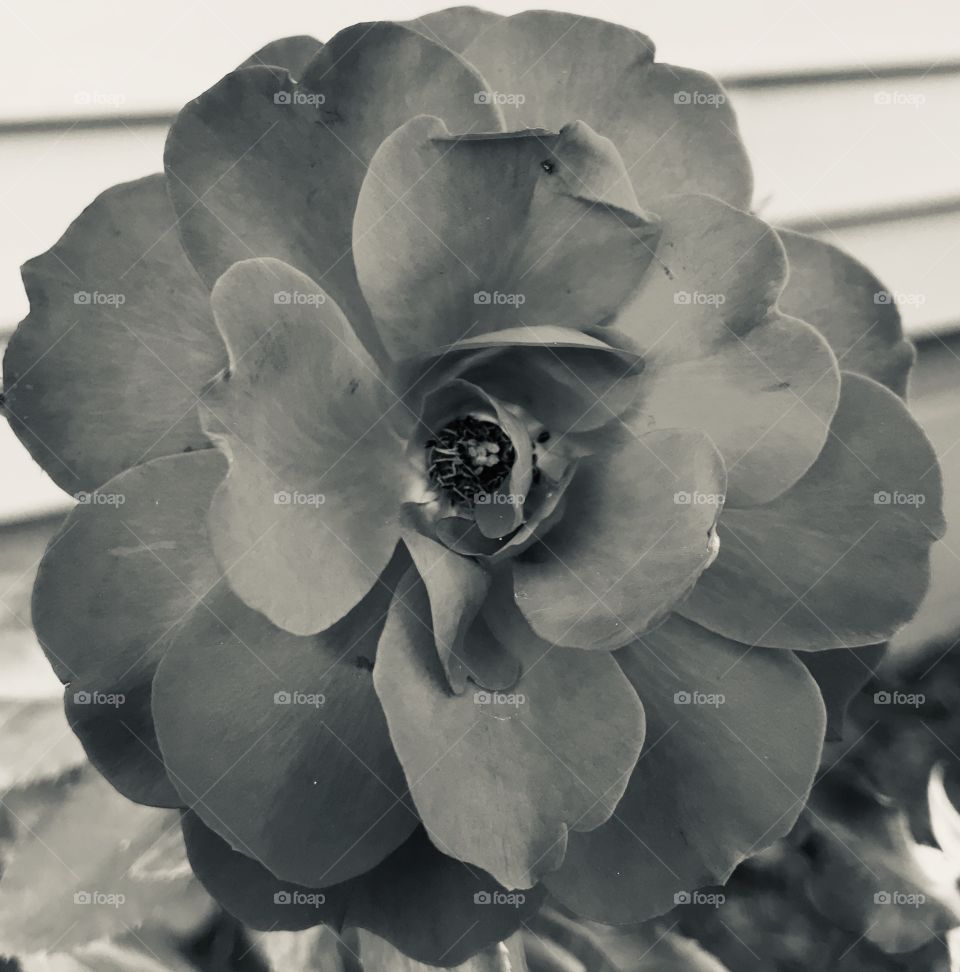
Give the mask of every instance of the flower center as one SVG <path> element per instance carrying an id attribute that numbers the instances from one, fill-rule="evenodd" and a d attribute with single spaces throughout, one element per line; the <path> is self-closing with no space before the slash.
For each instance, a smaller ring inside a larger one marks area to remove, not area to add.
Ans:
<path id="1" fill-rule="evenodd" d="M 455 419 L 446 425 L 437 436 L 426 443 L 429 480 L 460 506 L 472 509 L 477 495 L 493 493 L 508 476 L 516 458 L 516 451 L 511 441 L 501 427 L 494 422 L 468 415 Z"/>

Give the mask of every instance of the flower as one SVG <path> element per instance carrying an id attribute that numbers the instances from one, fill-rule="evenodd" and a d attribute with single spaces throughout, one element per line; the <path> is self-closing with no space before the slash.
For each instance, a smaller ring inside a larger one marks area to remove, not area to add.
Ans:
<path id="1" fill-rule="evenodd" d="M 912 357 L 893 304 L 875 305 L 878 282 L 833 246 L 767 225 L 749 211 L 752 178 L 725 93 L 709 76 L 654 61 L 652 43 L 632 30 L 563 13 L 533 12 L 506 18 L 458 7 L 406 24 L 359 24 L 323 44 L 301 37 L 274 43 L 181 110 L 166 141 L 165 172 L 104 192 L 51 250 L 23 268 L 32 308 L 5 355 L 5 407 L 15 431 L 57 483 L 84 498 L 48 548 L 34 591 L 35 628 L 66 690 L 68 716 L 95 766 L 136 801 L 180 808 L 191 864 L 213 896 L 254 927 L 364 926 L 424 963 L 453 965 L 512 934 L 548 893 L 582 917 L 622 924 L 666 912 L 686 890 L 723 881 L 739 861 L 790 830 L 813 781 L 825 729 L 824 692 L 835 718 L 858 678 L 847 649 L 880 644 L 913 613 L 926 587 L 928 547 L 942 531 L 937 458 L 902 401 Z"/>

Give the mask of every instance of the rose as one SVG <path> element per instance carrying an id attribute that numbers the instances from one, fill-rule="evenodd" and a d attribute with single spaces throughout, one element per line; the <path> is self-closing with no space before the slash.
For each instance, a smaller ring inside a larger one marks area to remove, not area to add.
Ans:
<path id="1" fill-rule="evenodd" d="M 910 615 L 925 590 L 928 546 L 943 527 L 934 453 L 900 401 L 912 357 L 893 304 L 874 305 L 880 282 L 834 248 L 750 216 L 750 174 L 726 98 L 709 77 L 654 62 L 646 37 L 602 22 L 542 11 L 505 18 L 460 8 L 407 24 L 360 25 L 320 45 L 303 37 L 272 44 L 180 112 L 167 141 L 165 173 L 107 191 L 24 274 L 32 308 L 5 356 L 5 409 L 17 434 L 64 489 L 124 496 L 124 506 L 92 501 L 77 507 L 43 559 L 35 595 L 36 630 L 62 680 L 124 695 L 124 708 L 70 705 L 71 720 L 96 765 L 122 792 L 142 802 L 181 807 L 192 866 L 225 907 L 256 927 L 298 928 L 321 922 L 369 927 L 420 961 L 456 963 L 513 932 L 549 891 L 571 910 L 605 922 L 635 922 L 671 908 L 676 893 L 723 881 L 739 860 L 789 830 L 813 780 L 825 724 L 818 682 L 835 708 L 856 681 L 830 649 L 881 643 Z M 274 704 L 287 685 L 324 700 L 322 721 L 314 706 Z M 877 505 L 876 491 L 925 496 L 925 504 Z M 74 304 L 75 292 L 120 293 L 125 302 Z M 674 705 L 691 687 L 724 705 Z M 324 496 L 324 503 L 277 502 L 277 495 Z M 523 89 L 524 101 L 473 97 Z M 524 299 L 476 301 L 478 292 Z M 679 292 L 717 299 L 676 301 Z"/>

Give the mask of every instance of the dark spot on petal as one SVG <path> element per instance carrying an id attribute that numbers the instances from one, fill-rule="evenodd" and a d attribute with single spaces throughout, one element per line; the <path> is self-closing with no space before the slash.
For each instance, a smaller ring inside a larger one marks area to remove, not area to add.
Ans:
<path id="1" fill-rule="evenodd" d="M 776 382 L 765 387 L 764 390 L 768 392 L 781 391 L 790 388 L 790 383 L 787 381 Z"/>
<path id="2" fill-rule="evenodd" d="M 537 435 L 536 439 L 537 443 L 546 443 L 551 438 L 549 430 L 544 429 Z"/>
<path id="3" fill-rule="evenodd" d="M 359 381 L 356 377 L 350 380 L 348 387 L 348 392 L 351 396 L 356 392 L 359 387 Z"/>
<path id="4" fill-rule="evenodd" d="M 541 162 L 541 167 L 545 173 L 552 174 L 555 170 L 555 163 L 550 159 L 546 159 Z"/>
<path id="5" fill-rule="evenodd" d="M 356 667 L 360 669 L 372 672 L 375 664 L 369 659 L 364 656 L 360 655 L 355 660 Z"/>

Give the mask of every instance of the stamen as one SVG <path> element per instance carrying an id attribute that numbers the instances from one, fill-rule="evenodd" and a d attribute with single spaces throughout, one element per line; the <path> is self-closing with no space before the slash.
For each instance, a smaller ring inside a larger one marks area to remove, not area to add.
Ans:
<path id="1" fill-rule="evenodd" d="M 516 458 L 516 452 L 512 442 L 500 426 L 493 422 L 470 416 L 455 419 L 442 429 L 437 436 L 426 443 L 428 454 L 428 475 L 432 483 L 444 492 L 460 506 L 471 510 L 479 494 L 492 494 L 508 476 Z"/>

